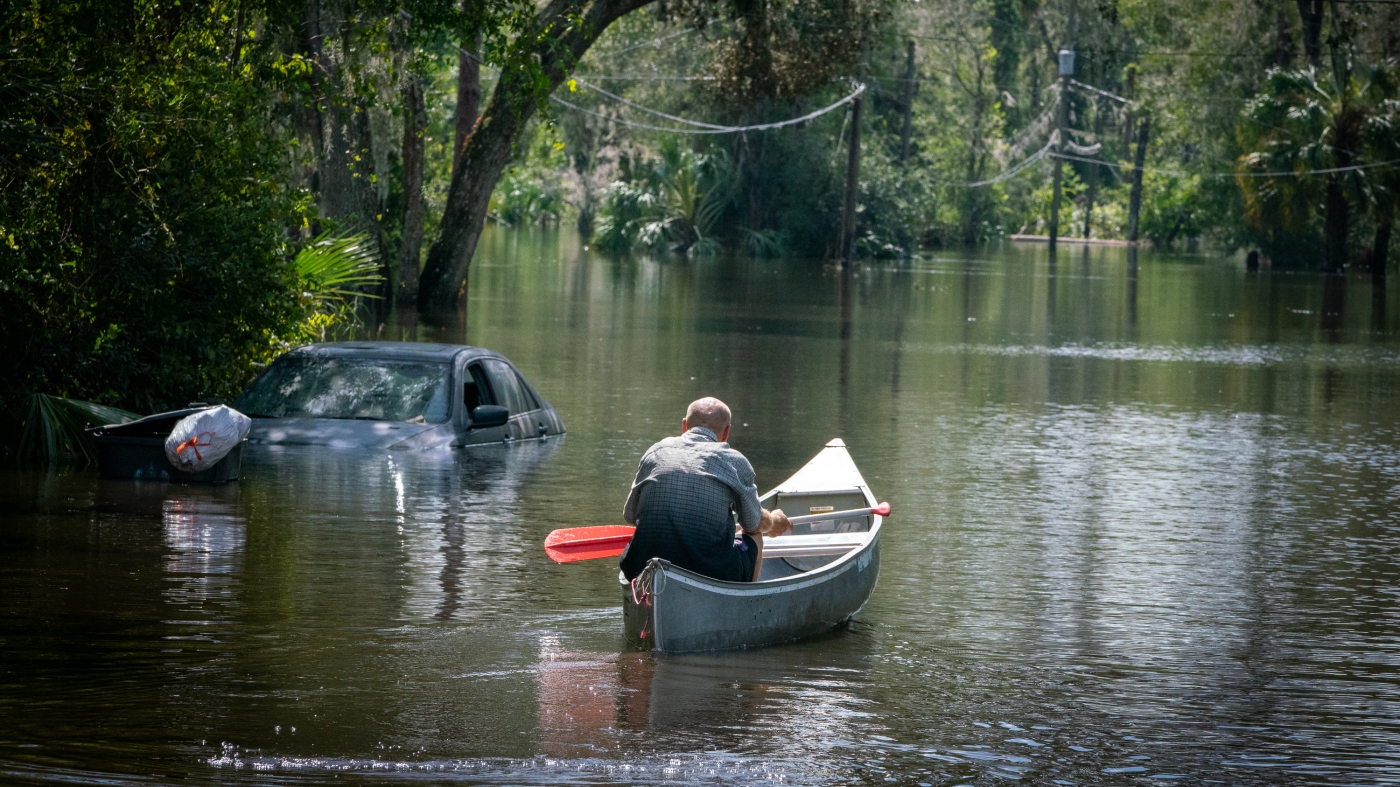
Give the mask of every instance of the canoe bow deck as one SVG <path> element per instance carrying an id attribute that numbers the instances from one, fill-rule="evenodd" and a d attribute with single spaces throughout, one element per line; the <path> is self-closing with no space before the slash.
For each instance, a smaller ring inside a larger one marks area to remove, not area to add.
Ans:
<path id="1" fill-rule="evenodd" d="M 722 650 L 770 645 L 815 635 L 839 626 L 861 609 L 874 589 L 879 571 L 879 536 L 883 517 L 873 514 L 797 525 L 792 534 L 766 539 L 759 583 L 726 582 L 709 578 L 654 558 L 633 583 L 621 578 L 627 639 L 644 648 L 670 652 Z M 834 439 L 799 471 L 760 499 L 766 509 L 780 508 L 791 516 L 837 512 L 876 506 L 876 501 L 840 439 Z"/>

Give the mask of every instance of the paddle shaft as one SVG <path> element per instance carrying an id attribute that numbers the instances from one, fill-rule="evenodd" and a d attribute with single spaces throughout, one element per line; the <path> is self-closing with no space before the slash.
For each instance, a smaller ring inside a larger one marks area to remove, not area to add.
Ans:
<path id="1" fill-rule="evenodd" d="M 888 516 L 890 511 L 888 503 L 883 503 L 878 506 L 869 508 L 864 508 L 813 514 L 794 517 L 788 517 L 788 521 L 794 525 L 825 521 L 835 519 L 871 515 Z"/>
<path id="2" fill-rule="evenodd" d="M 549 534 L 545 544 L 545 552 L 554 562 L 563 563 L 619 556 L 631 540 L 633 527 L 612 525 L 614 526 L 585 527 L 557 530 Z M 871 515 L 888 516 L 891 508 L 887 502 L 874 507 L 814 514 L 788 518 L 793 525 Z"/>

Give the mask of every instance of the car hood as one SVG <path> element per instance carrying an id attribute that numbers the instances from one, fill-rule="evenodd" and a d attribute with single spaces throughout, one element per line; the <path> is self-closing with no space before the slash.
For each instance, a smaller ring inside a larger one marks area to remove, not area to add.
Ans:
<path id="1" fill-rule="evenodd" d="M 318 445 L 336 448 L 423 448 L 450 442 L 455 435 L 448 424 L 417 424 L 404 422 L 336 419 L 294 418 L 254 418 L 248 438 L 251 443 L 291 445 Z"/>

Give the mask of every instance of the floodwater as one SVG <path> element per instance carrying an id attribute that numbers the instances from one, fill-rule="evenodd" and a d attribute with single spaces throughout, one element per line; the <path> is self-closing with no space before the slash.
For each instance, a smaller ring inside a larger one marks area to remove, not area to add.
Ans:
<path id="1" fill-rule="evenodd" d="M 220 488 L 100 481 L 92 471 L 0 475 L 0 782 L 104 784 L 202 783 L 765 784 L 1382 784 L 1400 779 L 1400 287 L 1309 274 L 1247 273 L 1239 261 L 1068 247 L 1052 266 L 1043 247 L 1011 247 L 874 265 L 849 279 L 809 262 L 613 260 L 584 251 L 570 234 L 491 231 L 473 270 L 468 327 L 439 331 L 395 320 L 376 335 L 474 342 L 505 352 L 558 408 L 569 428 L 565 440 L 454 452 L 248 451 L 241 483 Z M 722 396 L 737 414 L 732 443 L 752 459 L 765 490 L 796 470 L 832 437 L 843 437 L 877 496 L 891 501 L 878 588 L 849 628 L 808 643 L 726 654 L 667 656 L 625 650 L 615 563 L 550 564 L 539 545 L 552 528 L 616 522 L 639 454 L 678 427 L 685 404 L 702 393 Z"/>

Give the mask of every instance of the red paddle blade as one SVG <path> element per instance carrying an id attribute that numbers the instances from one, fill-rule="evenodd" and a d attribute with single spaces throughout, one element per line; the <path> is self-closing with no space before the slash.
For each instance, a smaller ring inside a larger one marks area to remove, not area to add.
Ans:
<path id="1" fill-rule="evenodd" d="M 605 526 L 571 528 L 556 530 L 550 533 L 544 543 L 545 552 L 550 559 L 560 564 L 595 559 L 620 556 L 632 538 L 635 528 L 631 526 L 609 525 Z"/>
<path id="2" fill-rule="evenodd" d="M 883 517 L 888 517 L 891 512 L 891 505 L 887 502 L 883 502 L 871 509 L 871 513 Z"/>

